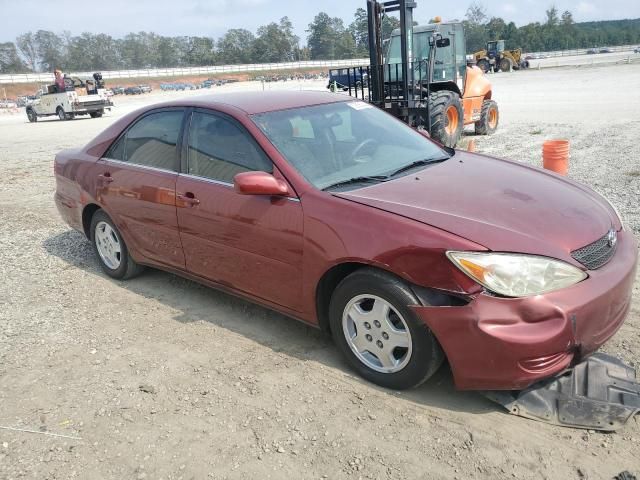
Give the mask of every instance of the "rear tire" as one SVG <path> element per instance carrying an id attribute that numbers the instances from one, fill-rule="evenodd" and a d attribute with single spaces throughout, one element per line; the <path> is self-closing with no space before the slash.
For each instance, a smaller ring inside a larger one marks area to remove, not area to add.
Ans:
<path id="1" fill-rule="evenodd" d="M 37 122 L 38 118 L 37 115 L 33 109 L 29 108 L 26 112 L 29 122 L 33 123 Z"/>
<path id="2" fill-rule="evenodd" d="M 385 388 L 404 389 L 416 387 L 433 375 L 444 361 L 444 354 L 434 335 L 409 306 L 421 305 L 407 284 L 389 273 L 370 268 L 364 268 L 351 274 L 342 281 L 333 293 L 330 304 L 330 323 L 333 339 L 353 369 L 366 379 Z"/>
<path id="3" fill-rule="evenodd" d="M 56 110 L 57 115 L 60 121 L 61 120 L 63 121 L 68 119 L 63 108 L 62 107 L 58 107 Z"/>
<path id="4" fill-rule="evenodd" d="M 120 280 L 124 280 L 132 278 L 139 274 L 144 270 L 143 266 L 137 264 L 130 255 L 126 244 L 119 231 L 108 215 L 102 210 L 97 210 L 92 217 L 90 229 L 91 242 L 102 269 L 108 276 Z"/>
<path id="5" fill-rule="evenodd" d="M 461 137 L 463 129 L 464 116 L 460 97 L 456 93 L 449 91 L 440 91 L 431 94 L 429 98 L 429 111 L 430 117 L 429 121 L 430 129 L 430 134 L 433 139 L 448 147 L 454 148 Z"/>
<path id="6" fill-rule="evenodd" d="M 93 111 L 95 112 L 90 112 L 90 117 L 93 118 L 98 118 L 102 117 L 103 113 L 102 111 Z"/>
<path id="7" fill-rule="evenodd" d="M 499 123 L 499 111 L 497 103 L 492 100 L 484 100 L 481 111 L 481 116 L 479 121 L 475 122 L 475 133 L 478 135 L 491 135 L 497 130 Z"/>

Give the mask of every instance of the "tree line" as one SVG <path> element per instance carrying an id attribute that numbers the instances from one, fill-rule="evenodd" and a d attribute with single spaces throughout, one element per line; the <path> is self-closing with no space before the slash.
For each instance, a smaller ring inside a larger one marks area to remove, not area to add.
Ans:
<path id="1" fill-rule="evenodd" d="M 513 22 L 508 23 L 500 17 L 490 17 L 482 4 L 474 3 L 468 9 L 464 20 L 467 48 L 469 54 L 484 48 L 487 41 L 504 39 L 508 49 L 521 48 L 526 52 L 544 52 L 548 51 L 582 49 L 605 46 L 631 45 L 640 43 L 640 19 L 604 21 L 576 23 L 570 11 L 559 12 L 554 5 L 545 11 L 544 21 L 532 23 L 519 27 Z"/>
<path id="2" fill-rule="evenodd" d="M 79 71 L 187 67 L 229 64 L 272 63 L 305 60 L 326 60 L 368 57 L 368 37 L 367 12 L 358 7 L 350 24 L 346 26 L 342 19 L 323 12 L 317 14 L 306 30 L 308 36 L 306 44 L 301 46 L 299 37 L 294 34 L 293 26 L 288 17 L 259 27 L 255 33 L 245 29 L 230 29 L 218 39 L 204 36 L 164 36 L 151 32 L 130 33 L 121 39 L 106 34 L 83 33 L 74 37 L 70 32 L 58 33 L 42 30 L 20 34 L 14 42 L 0 43 L 0 73 L 18 73 L 48 71 L 59 68 L 69 71 Z M 560 14 L 554 6 L 546 10 L 544 22 L 525 25 L 520 27 L 499 17 L 490 17 L 482 5 L 473 3 L 469 8 L 464 19 L 468 53 L 482 49 L 488 40 L 505 39 L 508 48 L 522 48 L 526 51 L 545 51 L 640 43 L 640 19 L 581 23 L 574 23 L 572 13 L 567 11 Z M 387 38 L 393 29 L 400 25 L 396 16 L 385 16 L 382 23 L 383 38 Z"/>

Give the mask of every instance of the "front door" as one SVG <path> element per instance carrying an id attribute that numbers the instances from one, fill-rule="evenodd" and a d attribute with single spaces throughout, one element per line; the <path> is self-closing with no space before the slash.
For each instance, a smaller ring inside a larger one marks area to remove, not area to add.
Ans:
<path id="1" fill-rule="evenodd" d="M 185 173 L 178 176 L 176 188 L 178 222 L 188 271 L 226 286 L 295 310 L 300 308 L 302 250 L 303 246 L 302 230 L 303 226 L 302 208 L 299 200 L 278 197 L 240 195 L 233 188 L 233 177 L 238 173 L 246 171 L 264 171 L 276 174 L 271 161 L 247 131 L 237 122 L 226 115 L 193 111 L 188 134 L 187 165 Z"/>
<path id="2" fill-rule="evenodd" d="M 178 146 L 184 115 L 184 109 L 169 109 L 150 113 L 138 120 L 117 140 L 97 164 L 97 198 L 122 232 L 126 240 L 135 251 L 156 262 L 183 269 L 185 264 L 176 216 L 176 185 L 178 165 Z"/>

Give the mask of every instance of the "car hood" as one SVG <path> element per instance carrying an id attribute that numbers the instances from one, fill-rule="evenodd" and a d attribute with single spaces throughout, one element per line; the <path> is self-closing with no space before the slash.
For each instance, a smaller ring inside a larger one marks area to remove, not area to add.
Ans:
<path id="1" fill-rule="evenodd" d="M 339 197 L 400 215 L 458 235 L 495 251 L 528 253 L 560 258 L 575 264 L 569 252 L 591 243 L 605 235 L 612 226 L 618 229 L 615 213 L 605 200 L 588 188 L 547 171 L 504 160 L 457 151 L 453 158 L 406 176 L 353 191 L 334 193 Z"/>

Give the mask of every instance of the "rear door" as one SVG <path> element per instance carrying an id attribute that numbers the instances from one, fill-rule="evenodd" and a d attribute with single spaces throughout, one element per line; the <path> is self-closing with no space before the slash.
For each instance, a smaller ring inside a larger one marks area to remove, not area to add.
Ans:
<path id="1" fill-rule="evenodd" d="M 296 310 L 300 307 L 303 228 L 302 208 L 298 199 L 277 197 L 243 195 L 236 193 L 233 187 L 233 177 L 238 173 L 248 171 L 263 171 L 279 175 L 269 158 L 258 145 L 249 132 L 231 117 L 207 110 L 196 110 L 192 114 L 185 140 L 183 171 L 177 179 L 177 213 L 187 270 L 197 275 L 271 302 Z"/>
<path id="2" fill-rule="evenodd" d="M 179 166 L 178 150 L 185 116 L 185 109 L 175 108 L 153 111 L 136 120 L 112 146 L 98 163 L 98 200 L 116 223 L 130 246 L 138 253 L 156 262 L 183 269 L 185 265 L 176 216 L 176 183 Z"/>

